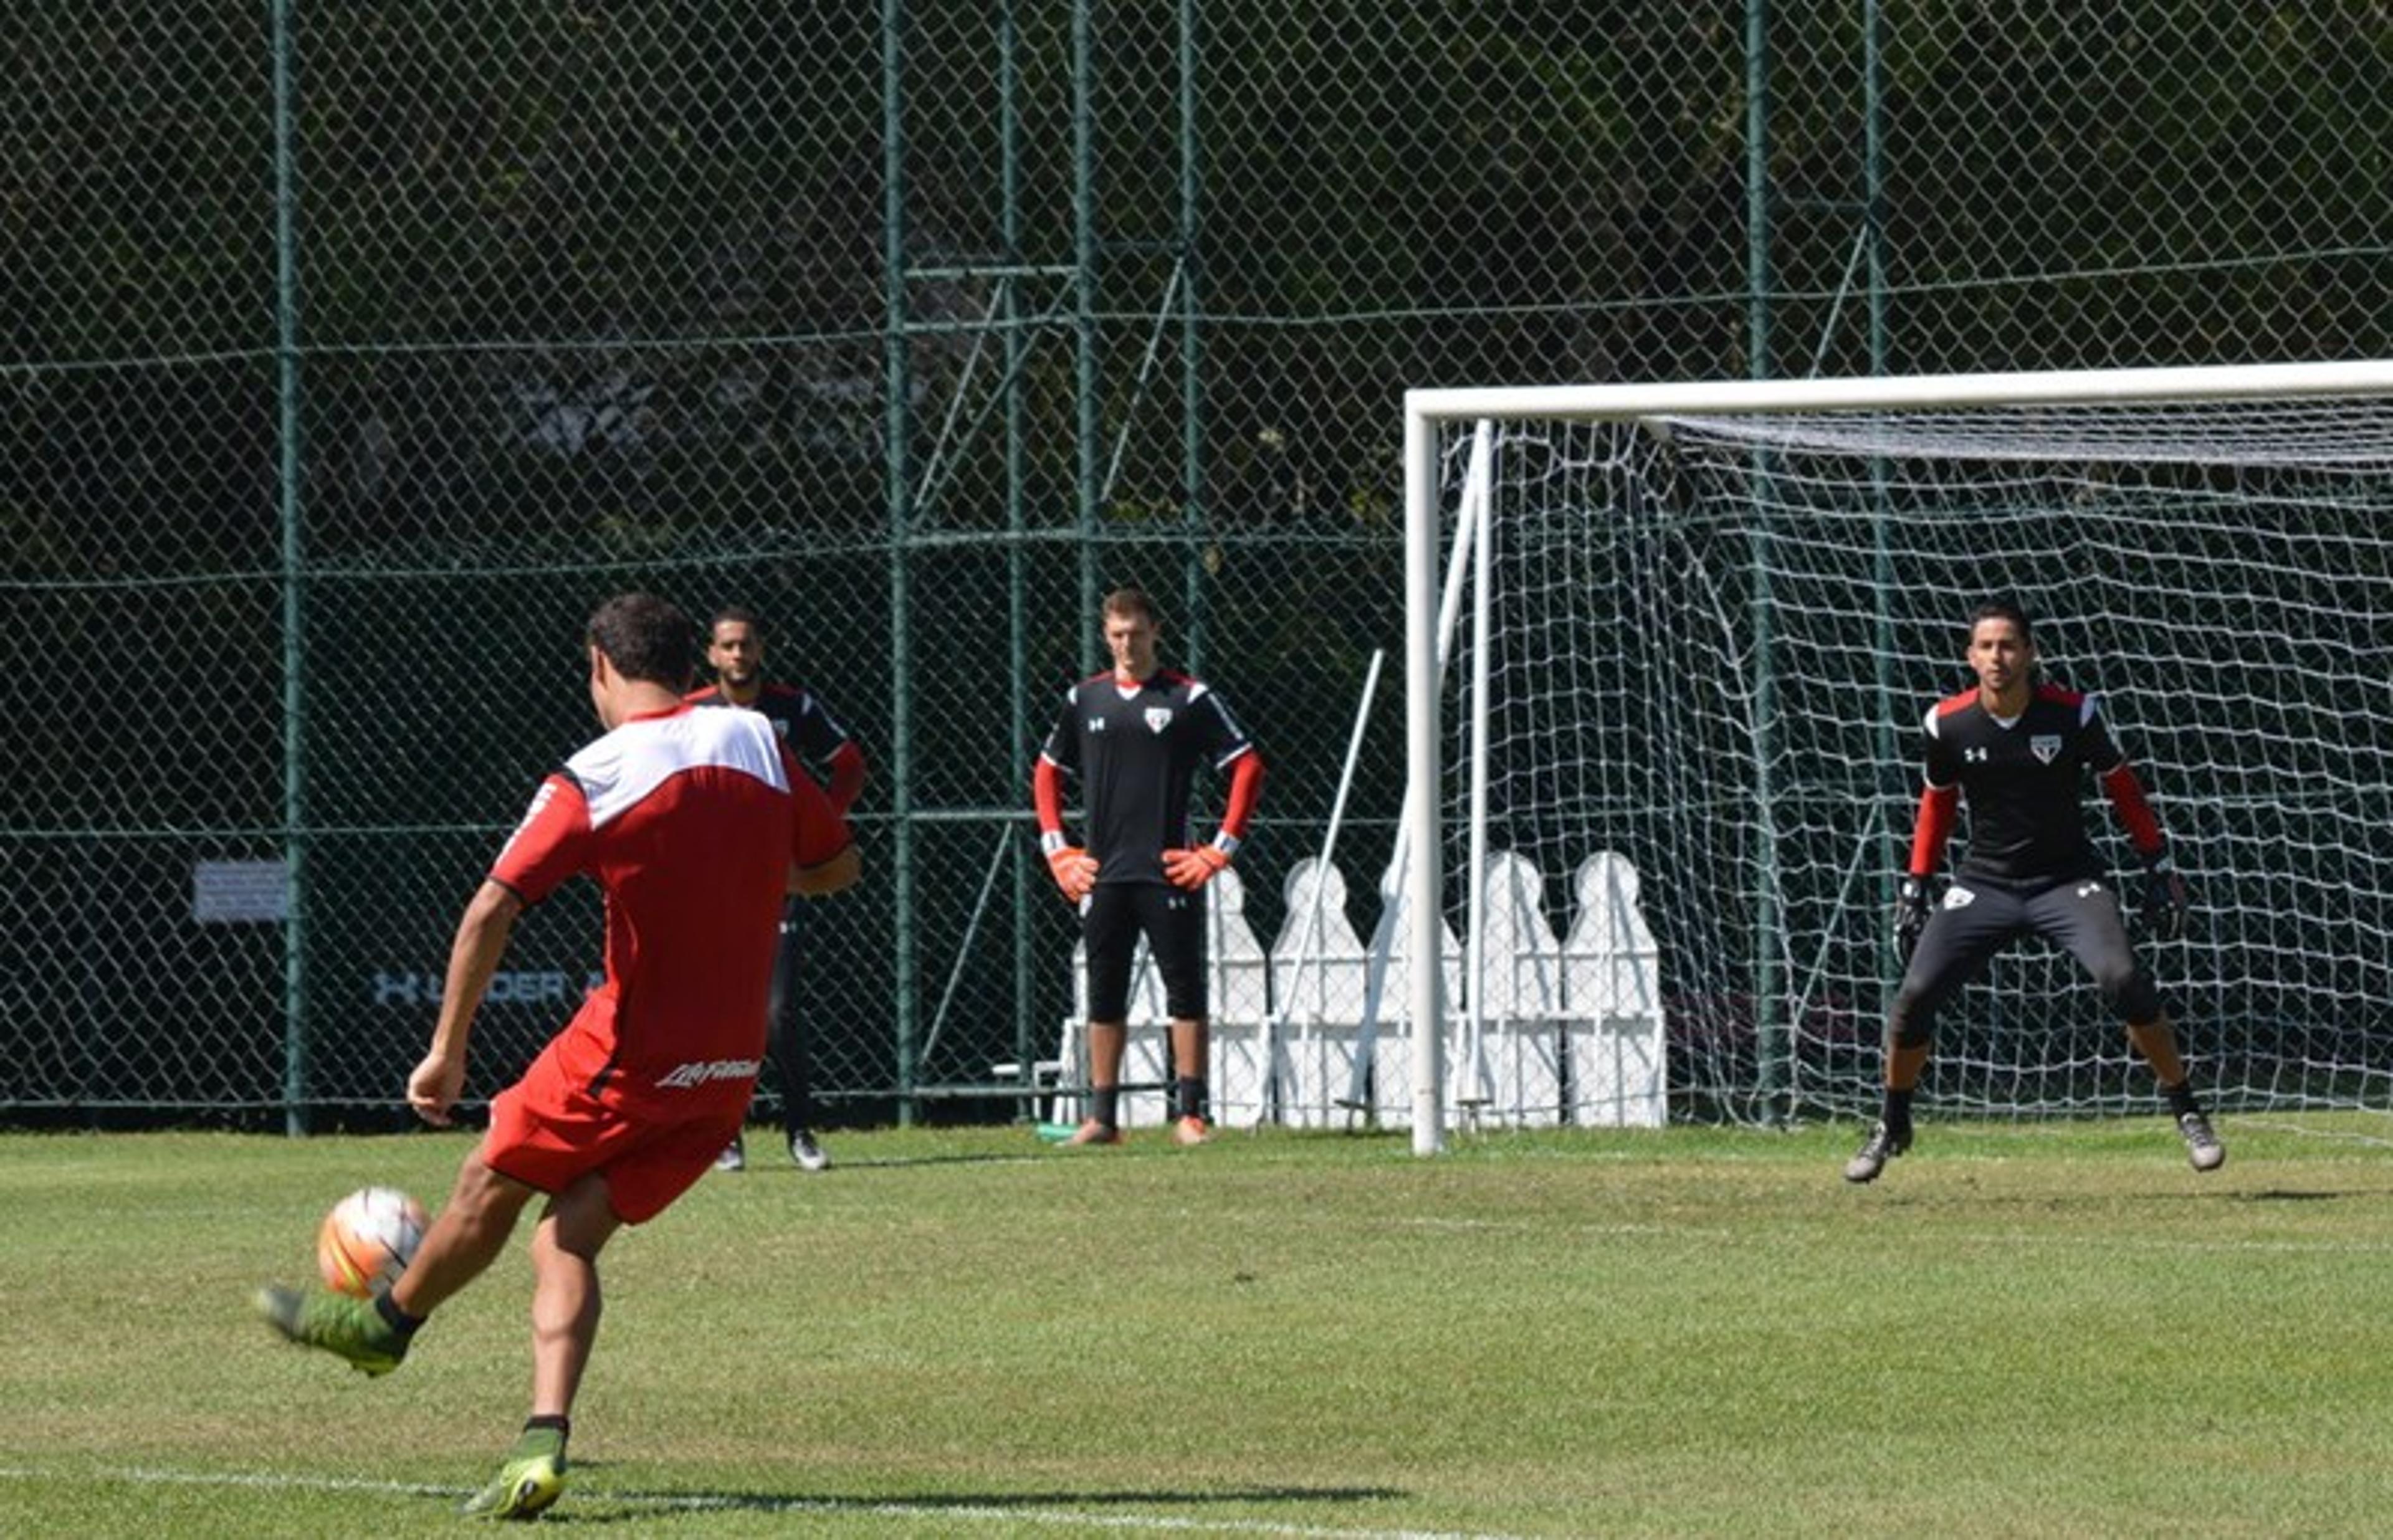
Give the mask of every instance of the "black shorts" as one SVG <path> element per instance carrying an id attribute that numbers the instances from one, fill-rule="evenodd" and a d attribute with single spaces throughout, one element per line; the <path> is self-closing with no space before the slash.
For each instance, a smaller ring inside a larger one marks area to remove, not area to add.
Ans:
<path id="1" fill-rule="evenodd" d="M 2158 1020 L 2164 1011 L 2155 985 L 2132 950 L 2117 899 L 2108 881 L 2098 875 L 2022 884 L 1957 877 L 1925 928 L 1898 990 L 1888 1025 L 1891 1041 L 1916 1048 L 1931 1041 L 1936 1015 L 2009 942 L 2022 934 L 2038 934 L 2067 949 L 2089 973 L 2105 998 L 2126 1024 L 2139 1025 Z"/>
<path id="2" fill-rule="evenodd" d="M 1157 883 L 1126 882 L 1095 886 L 1081 914 L 1087 958 L 1090 1021 L 1111 1024 L 1126 1020 L 1137 939 L 1144 933 L 1150 958 L 1163 985 L 1167 1012 L 1174 1019 L 1201 1020 L 1207 1016 L 1205 895 Z"/>

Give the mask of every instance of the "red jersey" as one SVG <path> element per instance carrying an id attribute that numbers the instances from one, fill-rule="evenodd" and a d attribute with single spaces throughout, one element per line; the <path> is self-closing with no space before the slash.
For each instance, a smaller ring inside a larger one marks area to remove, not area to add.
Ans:
<path id="1" fill-rule="evenodd" d="M 530 906 L 579 872 L 595 878 L 606 894 L 605 979 L 559 1035 L 556 1055 L 574 1083 L 619 1106 L 671 1108 L 675 1116 L 714 1102 L 747 1103 L 765 1043 L 767 998 L 789 866 L 815 867 L 836 856 L 849 842 L 848 831 L 809 777 L 795 771 L 767 720 L 752 712 L 694 710 L 686 706 L 629 720 L 582 750 L 545 781 L 489 874 Z"/>

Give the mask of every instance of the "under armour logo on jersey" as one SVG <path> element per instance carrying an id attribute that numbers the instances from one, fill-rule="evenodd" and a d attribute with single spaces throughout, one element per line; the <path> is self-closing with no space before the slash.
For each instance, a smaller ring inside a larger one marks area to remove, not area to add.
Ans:
<path id="1" fill-rule="evenodd" d="M 1173 711 L 1169 708 L 1152 707 L 1144 710 L 1144 716 L 1146 724 L 1152 733 L 1160 734 L 1167 728 L 1172 719 Z"/>
<path id="2" fill-rule="evenodd" d="M 2050 764 L 2060 751 L 2062 738 L 2058 735 L 2036 735 L 2030 739 L 2031 751 L 2040 763 Z"/>
<path id="3" fill-rule="evenodd" d="M 1105 729 L 1105 720 L 1102 717 L 1092 717 L 1085 720 L 1084 725 L 1086 730 L 1091 733 L 1100 733 Z"/>
<path id="4" fill-rule="evenodd" d="M 2074 890 L 2074 895 L 2080 898 L 2089 897 L 2101 892 L 2103 886 L 2098 881 L 2086 881 L 2077 885 Z"/>
<path id="5" fill-rule="evenodd" d="M 1982 747 L 1965 749 L 1963 757 L 1968 763 L 1983 763 L 1989 760 L 1989 749 Z"/>

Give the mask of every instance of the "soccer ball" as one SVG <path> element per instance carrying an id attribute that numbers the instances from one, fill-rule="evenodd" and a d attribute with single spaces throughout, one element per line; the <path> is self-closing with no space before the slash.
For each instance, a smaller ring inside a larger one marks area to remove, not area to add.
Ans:
<path id="1" fill-rule="evenodd" d="M 393 1187 L 371 1186 L 352 1193 L 334 1205 L 322 1220 L 318 1236 L 318 1263 L 326 1286 L 336 1291 L 360 1298 L 371 1298 L 377 1287 L 398 1279 L 417 1249 L 428 1222 L 426 1212 L 417 1199 Z"/>

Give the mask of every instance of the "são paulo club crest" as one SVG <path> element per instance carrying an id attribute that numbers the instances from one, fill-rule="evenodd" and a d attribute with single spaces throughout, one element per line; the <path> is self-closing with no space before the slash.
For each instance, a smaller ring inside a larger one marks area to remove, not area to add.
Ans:
<path id="1" fill-rule="evenodd" d="M 1166 707 L 1149 707 L 1144 712 L 1144 721 L 1152 733 L 1159 735 L 1169 726 L 1173 715 L 1172 709 Z"/>
<path id="2" fill-rule="evenodd" d="M 2030 740 L 2031 751 L 2040 763 L 2050 764 L 2060 751 L 2062 740 L 2060 735 L 2033 735 Z"/>

